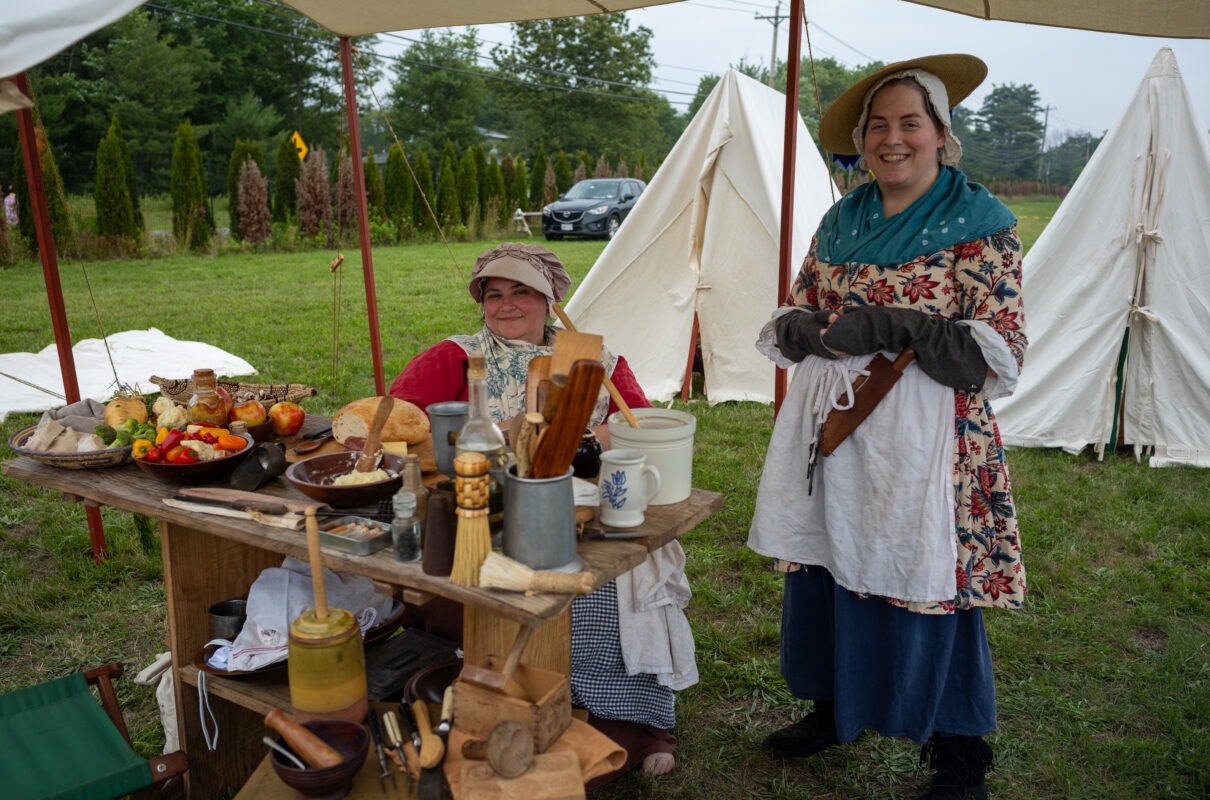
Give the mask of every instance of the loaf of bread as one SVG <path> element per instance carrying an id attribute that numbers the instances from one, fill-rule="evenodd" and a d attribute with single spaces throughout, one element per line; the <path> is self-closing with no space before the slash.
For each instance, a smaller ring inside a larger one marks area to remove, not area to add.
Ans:
<path id="1" fill-rule="evenodd" d="M 411 445 L 422 441 L 428 436 L 430 428 L 427 416 L 420 408 L 409 402 L 396 399 L 389 417 L 382 431 L 381 437 L 383 442 L 406 442 Z M 342 445 L 350 438 L 357 437 L 363 440 L 368 437 L 369 427 L 377 410 L 381 397 L 375 396 L 353 401 L 336 412 L 332 420 L 333 438 Z"/>

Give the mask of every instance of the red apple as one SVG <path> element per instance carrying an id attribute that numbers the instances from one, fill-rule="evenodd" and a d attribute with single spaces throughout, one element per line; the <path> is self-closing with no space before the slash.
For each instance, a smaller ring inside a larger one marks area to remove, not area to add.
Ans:
<path id="1" fill-rule="evenodd" d="M 250 426 L 258 425 L 265 422 L 268 418 L 267 413 L 263 405 L 257 399 L 250 399 L 236 405 L 230 410 L 229 417 L 230 421 L 242 420 Z"/>
<path id="2" fill-rule="evenodd" d="M 216 391 L 223 400 L 225 405 L 225 410 L 228 415 L 233 407 L 233 400 L 228 390 L 220 385 L 216 385 Z"/>
<path id="3" fill-rule="evenodd" d="M 305 411 L 296 403 L 285 401 L 274 404 L 267 413 L 272 420 L 274 433 L 280 436 L 288 436 L 298 432 L 301 428 L 305 419 Z"/>

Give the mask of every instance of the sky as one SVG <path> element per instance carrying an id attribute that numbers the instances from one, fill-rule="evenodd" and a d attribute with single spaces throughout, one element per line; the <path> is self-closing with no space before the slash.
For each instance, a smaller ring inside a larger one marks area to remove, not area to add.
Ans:
<path id="1" fill-rule="evenodd" d="M 964 104 L 975 111 L 994 85 L 1031 84 L 1039 93 L 1039 106 L 1051 108 L 1046 121 L 1049 147 L 1071 134 L 1089 132 L 1098 136 L 1114 126 L 1161 46 L 1171 46 L 1194 104 L 1204 120 L 1210 120 L 1210 40 L 1174 39 L 1102 33 L 977 19 L 899 0 L 805 0 L 811 43 L 816 57 L 831 57 L 852 68 L 877 60 L 887 63 L 927 54 L 961 52 L 977 55 L 990 66 L 986 81 Z M 718 74 L 742 59 L 767 66 L 773 42 L 773 23 L 755 16 L 774 16 L 776 0 L 689 0 L 627 12 L 632 26 L 643 25 L 651 29 L 656 68 L 652 88 L 665 93 L 677 110 L 685 110 L 703 74 Z M 478 25 L 481 40 L 506 43 L 510 38 L 508 24 Z M 786 59 L 789 21 L 778 25 L 778 59 Z M 788 2 L 781 2 L 781 15 L 788 15 Z M 804 36 L 801 49 L 805 57 L 808 45 Z"/>

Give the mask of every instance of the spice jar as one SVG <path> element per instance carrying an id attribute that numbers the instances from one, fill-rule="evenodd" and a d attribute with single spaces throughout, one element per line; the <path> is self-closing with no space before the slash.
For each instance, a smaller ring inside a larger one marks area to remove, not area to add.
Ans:
<path id="1" fill-rule="evenodd" d="M 225 401 L 217 391 L 217 380 L 213 369 L 195 369 L 193 373 L 194 394 L 189 399 L 187 406 L 189 422 L 216 427 L 224 427 L 227 421 L 227 410 Z"/>

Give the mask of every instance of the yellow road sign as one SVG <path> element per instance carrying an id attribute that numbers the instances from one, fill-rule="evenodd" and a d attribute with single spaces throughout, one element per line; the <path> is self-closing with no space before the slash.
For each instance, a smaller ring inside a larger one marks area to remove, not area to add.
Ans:
<path id="1" fill-rule="evenodd" d="M 300 161 L 304 159 L 308 151 L 308 148 L 298 131 L 295 131 L 291 138 L 292 143 L 296 146 Z"/>

